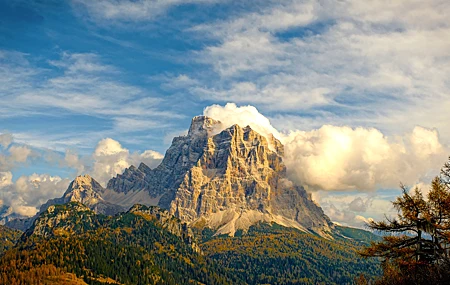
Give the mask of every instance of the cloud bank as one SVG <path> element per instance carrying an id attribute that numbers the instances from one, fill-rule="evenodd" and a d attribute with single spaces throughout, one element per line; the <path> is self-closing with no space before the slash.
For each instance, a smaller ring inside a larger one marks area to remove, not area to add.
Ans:
<path id="1" fill-rule="evenodd" d="M 29 176 L 20 176 L 14 183 L 12 180 L 13 176 L 11 172 L 0 172 L 0 206 L 3 206 L 7 207 L 6 213 L 1 213 L 3 217 L 13 214 L 21 216 L 31 216 L 37 213 L 41 205 L 48 201 L 49 199 L 61 196 L 64 192 L 70 182 L 70 179 L 64 179 L 58 176 L 51 176 L 47 174 L 33 174 Z"/>
<path id="2" fill-rule="evenodd" d="M 285 147 L 285 161 L 290 179 L 311 191 L 323 190 L 328 191 L 354 190 L 361 191 L 373 191 L 379 188 L 397 188 L 400 182 L 407 184 L 415 184 L 428 176 L 430 171 L 437 175 L 439 169 L 446 160 L 447 150 L 440 141 L 438 131 L 417 126 L 409 133 L 393 137 L 387 137 L 380 131 L 374 128 L 369 128 L 325 125 L 320 128 L 309 131 L 292 130 L 285 133 L 279 132 L 273 127 L 268 118 L 264 117 L 254 106 L 246 106 L 238 107 L 234 104 L 228 104 L 224 106 L 214 105 L 205 108 L 204 115 L 210 116 L 221 121 L 226 126 L 237 124 L 244 126 L 249 125 L 257 131 L 265 135 L 272 133 L 281 140 Z"/>

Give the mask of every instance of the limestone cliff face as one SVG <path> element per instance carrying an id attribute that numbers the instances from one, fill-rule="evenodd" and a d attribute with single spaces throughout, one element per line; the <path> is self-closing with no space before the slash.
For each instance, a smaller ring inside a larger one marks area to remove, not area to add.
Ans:
<path id="1" fill-rule="evenodd" d="M 244 127 L 234 125 L 225 129 L 219 121 L 203 116 L 194 117 L 187 135 L 174 138 L 171 146 L 167 151 L 162 163 L 152 171 L 142 163 L 138 168 L 130 167 L 124 173 L 110 180 L 107 188 L 144 205 L 156 205 L 169 210 L 171 214 L 193 226 L 214 228 L 218 234 L 233 234 L 239 229 L 247 230 L 250 226 L 260 221 L 277 223 L 287 226 L 326 234 L 333 225 L 323 211 L 310 198 L 302 187 L 296 186 L 286 178 L 286 168 L 283 162 L 284 148 L 280 141 L 273 136 L 265 137 L 253 130 L 250 126 Z M 129 198 L 144 192 L 149 196 L 140 200 Z"/>
<path id="2" fill-rule="evenodd" d="M 157 205 L 163 208 L 169 208 L 171 203 L 180 184 L 183 182 L 185 174 L 196 164 L 203 154 L 204 149 L 209 137 L 216 131 L 221 122 L 203 116 L 199 116 L 193 118 L 188 135 L 174 138 L 170 147 L 167 151 L 163 160 L 159 166 L 152 170 L 142 163 L 139 168 L 131 167 L 126 170 L 123 175 L 119 175 L 108 182 L 107 188 L 112 190 L 117 193 L 123 193 L 128 199 L 132 199 L 131 196 L 138 195 L 142 190 L 150 196 L 137 202 L 150 206 Z"/>
<path id="3" fill-rule="evenodd" d="M 208 226 L 216 229 L 220 233 L 234 234 L 237 229 L 245 230 L 258 221 L 273 222 L 306 230 L 311 230 L 320 233 L 329 231 L 332 224 L 321 208 L 312 201 L 303 188 L 295 186 L 286 177 L 286 169 L 282 159 L 284 150 L 282 145 L 274 136 L 270 137 L 270 145 L 266 138 L 253 130 L 248 126 L 244 128 L 234 125 L 215 135 L 209 136 L 205 142 L 203 152 L 196 162 L 186 173 L 176 192 L 175 197 L 170 206 L 171 213 L 183 220 L 199 226 Z"/>

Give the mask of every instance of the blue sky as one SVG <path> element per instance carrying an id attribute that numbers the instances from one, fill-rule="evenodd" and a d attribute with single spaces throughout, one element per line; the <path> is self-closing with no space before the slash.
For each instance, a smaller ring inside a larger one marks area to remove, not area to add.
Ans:
<path id="1" fill-rule="evenodd" d="M 364 218 L 383 216 L 375 208 L 387 211 L 391 195 L 386 195 L 386 189 L 396 189 L 400 180 L 409 185 L 428 182 L 447 158 L 450 135 L 448 128 L 450 101 L 450 23 L 447 16 L 450 12 L 448 1 L 332 1 L 133 0 L 65 1 L 12 0 L 0 2 L 0 136 L 0 170 L 4 194 L 0 199 L 4 205 L 14 204 L 14 211 L 27 213 L 43 201 L 64 191 L 66 180 L 87 172 L 103 180 L 142 160 L 155 167 L 174 136 L 185 133 L 193 116 L 201 114 L 215 114 L 230 123 L 254 122 L 266 130 L 274 128 L 290 151 L 290 157 L 286 158 L 292 180 L 307 187 L 336 221 L 356 225 Z M 337 168 L 328 183 L 320 174 Z M 18 181 L 21 176 L 26 190 L 19 191 Z"/>

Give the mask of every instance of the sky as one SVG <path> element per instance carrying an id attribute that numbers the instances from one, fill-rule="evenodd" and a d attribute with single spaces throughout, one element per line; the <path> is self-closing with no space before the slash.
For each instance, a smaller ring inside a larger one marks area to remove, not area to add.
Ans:
<path id="1" fill-rule="evenodd" d="M 250 125 L 263 134 L 274 133 L 286 147 L 285 161 L 290 179 L 308 190 L 334 222 L 360 227 L 370 218 L 379 220 L 394 213 L 390 201 L 400 194 L 400 182 L 410 187 L 417 185 L 426 193 L 428 185 L 450 154 L 450 130 L 447 125 L 450 120 L 450 2 L 443 0 L 418 1 L 412 0 L 334 1 L 132 0 L 11 0 L 0 2 L 0 208 L 3 214 L 33 215 L 48 198 L 60 197 L 75 175 L 88 173 L 103 184 L 130 165 L 144 162 L 151 167 L 158 166 L 173 137 L 185 134 L 193 116 L 205 114 L 229 124 Z"/>

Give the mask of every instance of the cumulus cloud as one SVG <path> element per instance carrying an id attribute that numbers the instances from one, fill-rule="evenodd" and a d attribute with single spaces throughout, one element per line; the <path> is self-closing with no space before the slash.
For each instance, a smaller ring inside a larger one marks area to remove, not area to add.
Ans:
<path id="1" fill-rule="evenodd" d="M 13 143 L 13 139 L 12 135 L 8 134 L 0 138 L 0 140 L 4 139 L 0 144 L 2 144 L 4 148 L 3 150 L 0 150 L 0 171 L 8 171 L 12 169 L 18 165 L 27 162 L 30 158 L 34 158 L 39 156 L 39 154 L 31 149 L 28 145 L 21 145 L 17 144 L 11 145 Z"/>
<path id="2" fill-rule="evenodd" d="M 416 126 L 411 133 L 405 136 L 390 139 L 376 129 L 341 127 L 326 125 L 319 129 L 308 131 L 299 131 L 293 132 L 285 139 L 286 153 L 286 164 L 290 175 L 296 182 L 305 184 L 312 190 L 316 189 L 325 190 L 373 190 L 377 188 L 397 187 L 400 181 L 407 184 L 416 183 L 431 170 L 437 171 L 446 159 L 445 149 L 440 142 L 436 131 Z"/>
<path id="3" fill-rule="evenodd" d="M 8 171 L 4 172 L 0 172 L 0 188 L 2 188 L 8 186 L 12 184 L 12 173 Z"/>
<path id="4" fill-rule="evenodd" d="M 267 137 L 272 134 L 277 138 L 281 138 L 281 135 L 271 124 L 268 118 L 263 115 L 253 106 L 243 106 L 239 107 L 233 103 L 229 103 L 224 106 L 216 105 L 212 105 L 205 108 L 203 112 L 204 115 L 215 119 L 221 121 L 223 129 L 231 126 L 237 124 L 243 127 L 250 125 L 254 130 Z"/>
<path id="5" fill-rule="evenodd" d="M 64 158 L 64 163 L 61 164 L 70 168 L 76 169 L 77 173 L 78 174 L 82 174 L 85 169 L 85 167 L 84 162 L 80 160 L 80 158 L 76 152 L 70 150 L 66 150 Z"/>
<path id="6" fill-rule="evenodd" d="M 437 173 L 446 158 L 446 148 L 441 144 L 437 130 L 416 126 L 409 134 L 387 137 L 379 129 L 371 128 L 324 125 L 320 128 L 309 131 L 294 130 L 288 133 L 283 133 L 276 130 L 268 119 L 252 106 L 239 106 L 230 103 L 224 106 L 214 105 L 206 107 L 203 114 L 223 122 L 223 128 L 233 124 L 244 126 L 249 125 L 258 132 L 267 136 L 272 133 L 285 145 L 285 160 L 289 178 L 298 184 L 304 186 L 310 191 L 322 190 L 331 191 L 349 190 L 372 191 L 378 188 L 397 188 L 400 182 L 407 184 L 414 184 L 427 176 L 430 171 Z"/>
<path id="7" fill-rule="evenodd" d="M 63 179 L 57 176 L 51 176 L 47 174 L 33 174 L 29 176 L 20 176 L 14 183 L 12 180 L 12 176 L 11 172 L 0 172 L 0 199 L 8 208 L 6 215 L 15 214 L 22 216 L 31 216 L 37 213 L 41 205 L 48 201 L 49 199 L 62 196 L 71 180 L 68 179 Z"/>
<path id="8" fill-rule="evenodd" d="M 92 176 L 98 181 L 104 185 L 110 178 L 123 173 L 123 171 L 131 165 L 137 166 L 141 162 L 143 162 L 152 168 L 156 167 L 161 161 L 163 157 L 162 154 L 152 150 L 147 150 L 141 153 L 139 152 L 130 153 L 128 149 L 124 148 L 118 141 L 110 138 L 107 138 L 100 141 L 97 145 L 92 157 L 94 162 L 93 165 Z"/>
<path id="9" fill-rule="evenodd" d="M 11 146 L 9 149 L 10 154 L 10 158 L 12 161 L 21 163 L 25 162 L 32 153 L 32 151 L 29 147 L 25 146 Z"/>

